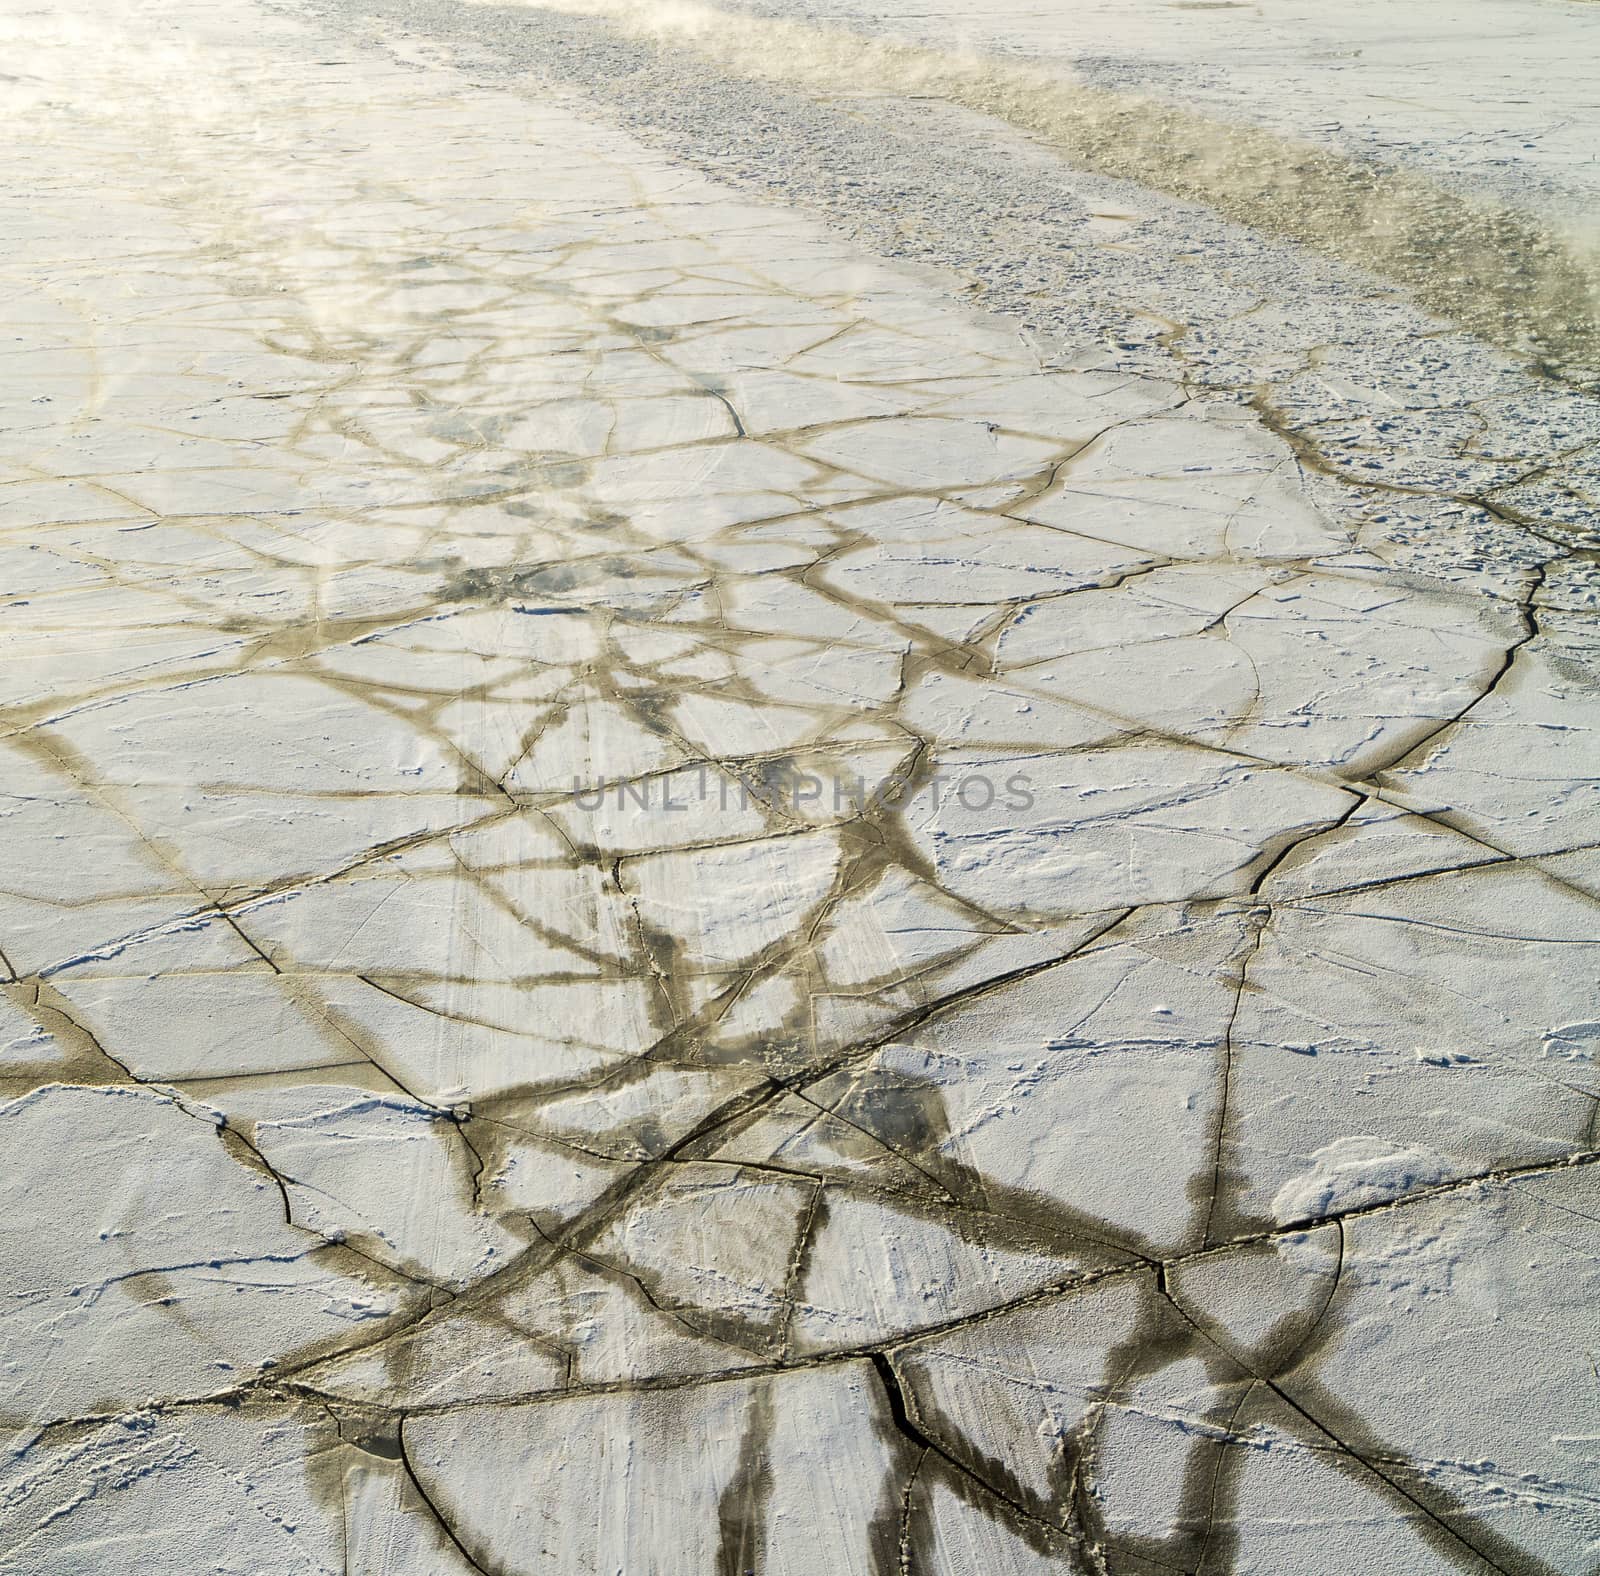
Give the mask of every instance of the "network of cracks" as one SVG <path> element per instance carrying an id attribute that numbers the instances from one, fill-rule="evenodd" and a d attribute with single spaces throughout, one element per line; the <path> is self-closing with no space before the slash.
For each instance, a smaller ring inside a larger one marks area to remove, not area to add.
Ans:
<path id="1" fill-rule="evenodd" d="M 128 32 L 6 15 L 26 48 L 30 189 L 6 192 L 0 778 L 4 1274 L 0 1569 L 303 1572 L 925 1573 L 1568 1570 L 1594 1551 L 1596 1025 L 1577 1006 L 1596 965 L 1595 666 L 1585 547 L 1553 527 L 1453 581 L 1405 562 L 1405 511 L 1343 519 L 1304 454 L 1246 403 L 1083 352 L 1057 357 L 785 209 L 746 201 L 592 118 L 367 54 L 245 5 L 162 4 Z"/>

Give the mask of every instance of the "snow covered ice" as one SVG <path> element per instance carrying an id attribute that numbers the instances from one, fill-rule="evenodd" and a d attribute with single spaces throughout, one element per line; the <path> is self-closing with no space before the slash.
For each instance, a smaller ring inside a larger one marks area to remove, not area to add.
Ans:
<path id="1" fill-rule="evenodd" d="M 326 1576 L 1337 1576 L 1585 1572 L 1600 1564 L 1600 632 L 1600 269 L 1593 232 L 1599 8 L 1574 0 L 1495 0 L 1478 10 L 1233 4 L 522 0 L 0 0 L 11 155 L 0 178 L 0 1574 Z"/>

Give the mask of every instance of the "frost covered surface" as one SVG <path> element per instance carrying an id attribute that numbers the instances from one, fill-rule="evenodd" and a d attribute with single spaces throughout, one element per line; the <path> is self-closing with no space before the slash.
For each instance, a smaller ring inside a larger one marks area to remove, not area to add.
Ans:
<path id="1" fill-rule="evenodd" d="M 1350 0 L 1335 7 L 1316 0 L 1284 0 L 1271 6 L 1238 0 L 993 0 L 979 8 L 956 0 L 725 0 L 726 10 L 833 24 L 940 47 L 1066 64 L 1086 82 L 1150 92 L 1222 115 L 1444 171 L 1527 202 L 1543 191 L 1593 192 L 1595 111 L 1589 69 L 1600 44 L 1600 15 L 1587 0 L 1479 0 L 1469 8 L 1420 2 L 1401 9 L 1378 0 Z"/>
<path id="2" fill-rule="evenodd" d="M 660 109 L 659 59 L 624 109 L 610 75 L 659 47 L 589 17 L 389 2 L 388 17 L 163 0 L 133 10 L 3 8 L 19 152 L 2 212 L 0 750 L 1 1571 L 796 1576 L 1581 1571 L 1600 1559 L 1596 966 L 1600 961 L 1592 401 L 1361 280 L 1149 197 L 1143 218 L 1072 210 L 1097 287 L 1067 292 L 1073 260 L 970 275 L 947 212 L 896 243 L 780 162 L 757 200 L 753 142 L 716 178 L 704 146 L 734 105 L 775 107 L 885 163 L 934 126 L 902 101 L 836 107 L 669 68 L 703 95 L 700 133 Z M 973 172 L 1008 134 L 956 115 L 938 125 L 978 235 L 999 222 L 1008 188 Z M 1035 147 L 1028 179 L 1071 179 Z M 1163 332 L 1127 331 L 1137 299 Z"/>

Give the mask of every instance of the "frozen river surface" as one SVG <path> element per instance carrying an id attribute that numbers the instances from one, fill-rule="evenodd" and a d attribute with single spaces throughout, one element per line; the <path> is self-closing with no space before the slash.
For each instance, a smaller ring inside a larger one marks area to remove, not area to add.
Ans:
<path id="1" fill-rule="evenodd" d="M 1596 5 L 1495 0 L 1453 31 L 1422 7 L 894 3 L 376 0 L 0 0 L 11 153 L 0 179 L 0 1571 L 9 1576 L 1031 1576 L 1573 1574 L 1600 1563 L 1600 632 L 1600 273 L 1583 222 L 1596 186 Z"/>

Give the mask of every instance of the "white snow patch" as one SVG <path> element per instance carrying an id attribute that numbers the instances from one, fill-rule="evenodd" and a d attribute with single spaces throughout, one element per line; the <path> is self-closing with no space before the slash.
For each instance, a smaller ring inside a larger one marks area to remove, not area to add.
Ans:
<path id="1" fill-rule="evenodd" d="M 1272 1213 L 1278 1223 L 1321 1218 L 1353 1208 L 1379 1203 L 1446 1180 L 1452 1169 L 1446 1158 L 1419 1145 L 1399 1148 L 1373 1135 L 1348 1135 L 1312 1153 L 1310 1168 L 1286 1182 L 1273 1198 Z"/>

